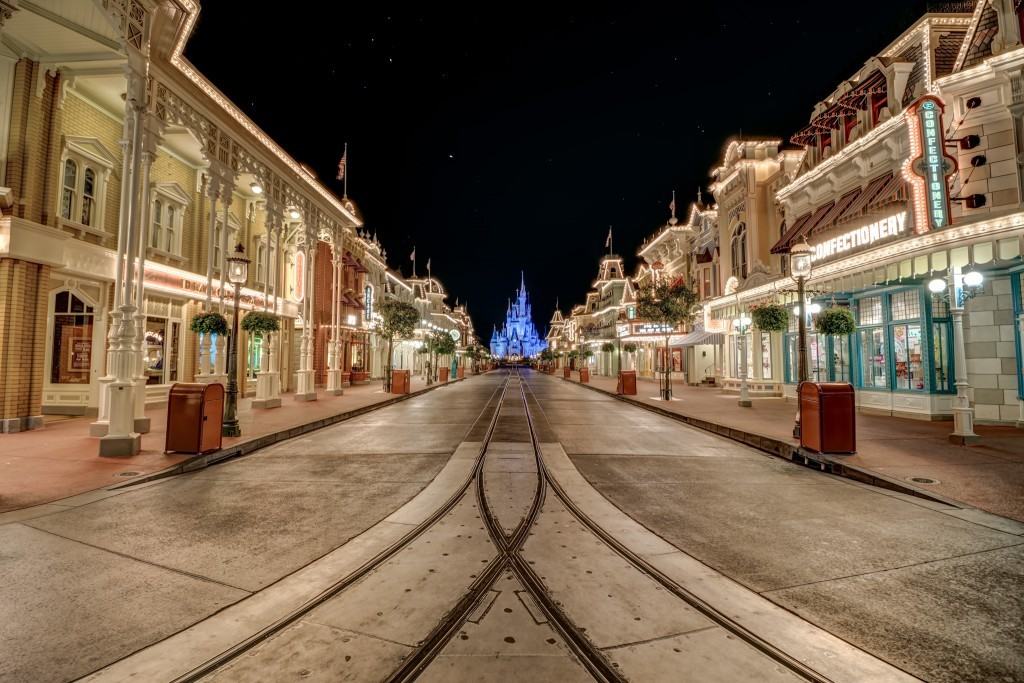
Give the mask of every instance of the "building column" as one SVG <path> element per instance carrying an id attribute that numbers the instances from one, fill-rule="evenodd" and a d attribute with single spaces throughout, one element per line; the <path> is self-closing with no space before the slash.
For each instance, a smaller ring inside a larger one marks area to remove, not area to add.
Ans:
<path id="1" fill-rule="evenodd" d="M 218 265 L 219 269 L 218 304 L 220 314 L 226 317 L 228 312 L 225 303 L 225 296 L 228 289 L 227 280 L 227 263 L 229 244 L 228 236 L 230 231 L 229 214 L 232 198 L 233 186 L 231 181 L 225 178 L 222 185 L 221 202 L 223 209 L 221 244 L 221 257 Z M 212 376 L 210 381 L 217 382 L 227 385 L 227 335 L 218 335 L 216 342 L 216 357 Z"/>
<path id="2" fill-rule="evenodd" d="M 45 354 L 48 311 L 50 266 L 4 257 L 0 262 L 0 388 L 0 433 L 17 432 L 41 428 L 43 423 L 41 406 Z"/>
<path id="3" fill-rule="evenodd" d="M 316 246 L 317 236 L 315 232 L 307 226 L 304 245 L 305 267 L 303 274 L 303 304 L 302 311 L 303 327 L 300 344 L 299 368 L 296 373 L 297 381 L 295 400 L 300 401 L 312 401 L 317 399 L 315 388 L 315 377 L 313 365 L 315 342 L 313 332 L 314 304 L 314 278 Z"/>
<path id="4" fill-rule="evenodd" d="M 343 395 L 343 389 L 341 377 L 339 339 L 340 309 L 341 269 L 342 255 L 340 246 L 337 232 L 331 246 L 331 271 L 332 275 L 331 294 L 331 327 L 327 358 L 328 362 L 327 383 L 326 391 L 330 395 Z"/>
<path id="5" fill-rule="evenodd" d="M 145 370 L 145 325 L 146 317 L 144 308 L 145 268 L 148 229 L 150 224 L 150 173 L 152 164 L 156 157 L 157 148 L 162 140 L 162 124 L 153 114 L 146 114 L 143 118 L 143 143 L 141 153 L 140 195 L 138 199 L 138 214 L 140 225 L 140 233 L 139 246 L 136 257 L 138 266 L 136 292 L 137 310 L 135 316 L 136 333 L 133 348 L 135 355 L 135 374 L 136 386 L 134 406 L 134 431 L 142 434 L 150 432 L 150 420 L 145 414 L 147 376 Z"/>
<path id="6" fill-rule="evenodd" d="M 125 147 L 125 165 L 127 172 L 122 175 L 122 185 L 118 247 L 116 261 L 114 310 L 111 314 L 107 373 L 112 379 L 107 385 L 108 418 L 106 432 L 100 439 L 100 456 L 129 456 L 138 453 L 141 447 L 141 437 L 134 427 L 135 410 L 136 314 L 142 302 L 136 298 L 135 275 L 143 276 L 140 267 L 137 271 L 135 260 L 143 234 L 140 213 L 141 180 L 143 160 L 143 120 L 146 104 L 146 85 L 148 65 L 144 57 L 132 54 L 126 67 L 127 82 L 125 131 L 130 131 L 129 141 Z"/>
<path id="7" fill-rule="evenodd" d="M 268 333 L 263 335 L 260 368 L 257 378 L 256 395 L 252 403 L 253 408 L 274 408 L 281 406 L 281 400 L 279 394 L 279 382 L 274 381 L 277 375 L 276 364 L 276 355 L 274 349 L 279 333 Z M 271 200 L 268 198 L 265 224 L 267 237 L 266 256 L 264 266 L 264 311 L 271 310 L 270 289 L 270 283 L 274 275 L 272 268 L 272 259 L 273 249 L 272 236 L 275 231 L 278 218 Z M 273 312 L 276 316 L 276 305 Z M 278 388 L 275 392 L 275 384 Z"/>

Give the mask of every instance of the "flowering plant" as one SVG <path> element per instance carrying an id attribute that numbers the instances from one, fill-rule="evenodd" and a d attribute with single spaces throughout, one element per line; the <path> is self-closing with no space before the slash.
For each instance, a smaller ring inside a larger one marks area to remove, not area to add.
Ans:
<path id="1" fill-rule="evenodd" d="M 277 332 L 280 328 L 279 322 L 276 316 L 264 312 L 254 311 L 247 314 L 241 321 L 241 326 L 247 333 L 254 334 L 263 335 L 268 333 Z"/>
<path id="2" fill-rule="evenodd" d="M 198 313 L 191 319 L 190 326 L 191 331 L 200 334 L 212 334 L 225 335 L 228 331 L 228 327 L 226 318 L 218 313 L 212 312 Z"/>
<path id="3" fill-rule="evenodd" d="M 751 307 L 751 316 L 753 323 L 759 330 L 767 332 L 776 331 L 783 331 L 787 329 L 788 325 L 788 313 L 784 306 L 772 303 Z"/>
<path id="4" fill-rule="evenodd" d="M 849 309 L 844 307 L 833 306 L 820 312 L 815 321 L 815 328 L 818 333 L 827 336 L 842 336 L 852 334 L 856 328 L 855 318 Z"/>

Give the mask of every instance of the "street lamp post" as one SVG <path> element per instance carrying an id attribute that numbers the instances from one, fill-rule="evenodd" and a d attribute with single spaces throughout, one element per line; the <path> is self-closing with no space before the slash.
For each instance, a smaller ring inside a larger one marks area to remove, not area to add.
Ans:
<path id="1" fill-rule="evenodd" d="M 805 303 L 805 284 L 811 273 L 811 249 L 805 238 L 803 241 L 790 248 L 790 266 L 792 275 L 796 280 L 799 312 L 798 319 L 798 377 L 797 400 L 798 404 L 793 433 L 794 438 L 799 438 L 801 433 L 799 404 L 800 384 L 808 380 L 807 362 L 806 316 Z"/>
<path id="2" fill-rule="evenodd" d="M 952 409 L 954 420 L 954 430 L 948 437 L 951 442 L 962 445 L 979 442 L 980 438 L 973 430 L 974 411 L 970 404 L 963 327 L 964 303 L 978 292 L 983 280 L 982 274 L 975 270 L 964 274 L 957 265 L 950 269 L 948 280 L 937 278 L 929 282 L 928 289 L 935 294 L 940 294 L 948 289 L 948 303 L 953 325 L 953 341 L 956 396 L 953 401 Z"/>
<path id="3" fill-rule="evenodd" d="M 738 403 L 739 407 L 752 407 L 752 402 L 749 397 L 748 378 L 749 371 L 748 362 L 748 344 L 747 333 L 752 321 L 750 317 L 743 313 L 741 313 L 739 318 L 734 320 L 734 326 L 739 334 L 741 342 L 740 357 L 740 372 L 741 378 L 740 391 L 740 395 Z"/>
<path id="4" fill-rule="evenodd" d="M 236 377 L 237 371 L 238 338 L 239 328 L 239 309 L 240 287 L 247 281 L 247 271 L 250 261 L 244 255 L 244 247 L 240 242 L 235 248 L 233 256 L 227 259 L 228 280 L 234 287 L 234 296 L 232 330 L 228 341 L 227 354 L 227 371 L 228 375 L 224 415 L 222 425 L 222 436 L 229 436 L 236 437 L 241 435 L 237 414 L 237 401 L 238 389 Z"/>

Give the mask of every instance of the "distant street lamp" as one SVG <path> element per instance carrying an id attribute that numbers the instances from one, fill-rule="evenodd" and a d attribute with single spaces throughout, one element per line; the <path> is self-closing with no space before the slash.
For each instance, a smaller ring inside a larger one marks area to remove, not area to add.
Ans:
<path id="1" fill-rule="evenodd" d="M 799 406 L 800 384 L 808 380 L 807 363 L 806 314 L 805 305 L 805 283 L 811 274 L 811 249 L 805 238 L 802 242 L 790 247 L 790 265 L 792 276 L 796 279 L 797 285 L 799 314 L 798 315 L 798 386 L 797 390 L 798 406 L 793 433 L 794 438 L 799 438 L 801 433 Z"/>
<path id="2" fill-rule="evenodd" d="M 740 374 L 741 378 L 740 395 L 738 403 L 739 407 L 752 407 L 752 402 L 749 397 L 748 380 L 749 369 L 748 366 L 748 346 L 747 333 L 752 322 L 751 318 L 742 312 L 739 317 L 733 321 L 735 328 L 740 336 L 741 343 L 740 358 Z"/>
<path id="3" fill-rule="evenodd" d="M 244 246 L 240 242 L 235 248 L 233 256 L 227 258 L 228 281 L 234 285 L 234 299 L 232 329 L 231 334 L 228 339 L 227 354 L 227 365 L 228 381 L 226 395 L 226 402 L 222 426 L 222 435 L 235 437 L 240 436 L 241 432 L 237 416 L 237 400 L 238 390 L 236 377 L 237 371 L 238 338 L 239 330 L 239 309 L 240 287 L 247 281 L 247 271 L 250 260 L 244 257 Z"/>

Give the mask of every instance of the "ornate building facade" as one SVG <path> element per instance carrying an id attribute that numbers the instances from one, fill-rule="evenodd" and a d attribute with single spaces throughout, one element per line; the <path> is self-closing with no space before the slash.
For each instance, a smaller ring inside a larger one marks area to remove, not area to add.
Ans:
<path id="1" fill-rule="evenodd" d="M 501 330 L 494 329 L 490 343 L 491 354 L 498 358 L 517 357 L 530 357 L 547 348 L 547 343 L 539 334 L 532 319 L 532 309 L 523 276 L 514 303 L 510 300 L 506 313 L 506 321 Z"/>

